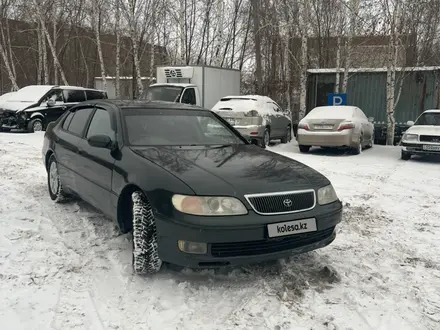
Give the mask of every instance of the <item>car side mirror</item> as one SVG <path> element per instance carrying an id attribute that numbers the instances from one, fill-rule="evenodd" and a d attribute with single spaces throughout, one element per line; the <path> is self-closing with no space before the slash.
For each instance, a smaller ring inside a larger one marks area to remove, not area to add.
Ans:
<path id="1" fill-rule="evenodd" d="M 112 141 L 110 137 L 106 135 L 94 135 L 90 137 L 87 140 L 89 144 L 90 145 L 94 147 L 100 148 L 104 148 L 111 149 L 112 145 Z"/>
<path id="2" fill-rule="evenodd" d="M 48 107 L 51 107 L 55 106 L 56 103 L 55 102 L 53 99 L 49 99 L 46 104 L 47 104 Z"/>
<path id="3" fill-rule="evenodd" d="M 369 117 L 368 120 L 371 124 L 372 123 L 374 122 L 374 117 Z"/>
<path id="4" fill-rule="evenodd" d="M 414 121 L 408 121 L 407 124 L 409 126 L 413 126 L 414 125 Z"/>

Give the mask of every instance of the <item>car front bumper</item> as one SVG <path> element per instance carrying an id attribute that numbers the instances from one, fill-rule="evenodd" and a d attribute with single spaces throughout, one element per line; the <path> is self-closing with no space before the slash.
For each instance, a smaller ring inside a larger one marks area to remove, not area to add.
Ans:
<path id="1" fill-rule="evenodd" d="M 430 143 L 429 142 L 425 143 L 420 142 L 416 143 L 401 142 L 402 147 L 402 151 L 409 154 L 414 155 L 440 155 L 440 144 Z M 426 147 L 432 150 L 428 150 L 424 149 L 424 145 L 429 147 Z"/>
<path id="2" fill-rule="evenodd" d="M 297 133 L 297 137 L 296 138 L 299 145 L 312 146 L 339 147 L 355 147 L 359 140 L 359 136 L 354 133 L 353 130 L 336 131 L 307 131 L 300 128 Z"/>
<path id="3" fill-rule="evenodd" d="M 20 129 L 24 127 L 26 123 L 26 119 L 21 116 L 14 111 L 1 111 L 0 114 L 0 128 L 5 129 Z"/>
<path id="4" fill-rule="evenodd" d="M 260 216 L 251 211 L 245 217 L 253 218 L 258 217 L 268 218 L 266 224 L 231 226 L 206 226 L 182 224 L 174 221 L 157 217 L 156 224 L 158 232 L 159 256 L 163 261 L 181 266 L 193 268 L 215 268 L 239 265 L 278 259 L 328 246 L 336 237 L 336 225 L 342 220 L 342 205 L 339 201 L 328 205 L 319 207 L 319 213 L 314 210 L 293 214 L 273 216 Z M 268 237 L 267 223 L 268 224 L 305 219 L 312 217 L 316 218 L 317 231 L 272 238 Z M 207 254 L 191 254 L 180 251 L 178 247 L 178 240 L 200 243 L 207 243 Z M 225 221 L 229 222 L 234 217 L 229 217 Z"/>

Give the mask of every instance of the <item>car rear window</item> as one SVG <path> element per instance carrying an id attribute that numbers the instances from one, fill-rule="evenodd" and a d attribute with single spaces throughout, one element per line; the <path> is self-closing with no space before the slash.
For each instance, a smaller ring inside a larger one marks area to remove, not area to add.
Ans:
<path id="1" fill-rule="evenodd" d="M 106 99 L 107 97 L 105 92 L 94 90 L 86 90 L 86 92 L 87 100 L 102 99 Z"/>
<path id="2" fill-rule="evenodd" d="M 307 116 L 308 119 L 341 119 L 352 118 L 354 113 L 354 112 L 353 108 L 349 107 L 319 107 L 312 109 Z"/>

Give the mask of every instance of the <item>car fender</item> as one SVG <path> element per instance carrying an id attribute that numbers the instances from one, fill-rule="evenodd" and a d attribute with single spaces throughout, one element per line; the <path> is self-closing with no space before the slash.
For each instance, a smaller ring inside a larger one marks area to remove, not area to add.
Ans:
<path id="1" fill-rule="evenodd" d="M 32 113 L 29 117 L 31 119 L 38 117 L 41 117 L 39 118 L 44 119 L 44 115 L 40 112 L 36 112 Z"/>

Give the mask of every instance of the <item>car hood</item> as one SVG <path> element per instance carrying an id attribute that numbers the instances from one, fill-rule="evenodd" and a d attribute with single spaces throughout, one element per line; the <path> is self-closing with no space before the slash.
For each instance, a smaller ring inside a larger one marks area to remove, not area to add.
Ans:
<path id="1" fill-rule="evenodd" d="M 405 133 L 413 134 L 426 135 L 440 135 L 440 126 L 420 125 L 416 125 L 407 129 Z"/>
<path id="2" fill-rule="evenodd" d="M 214 148 L 198 147 L 185 148 L 169 147 L 131 147 L 135 153 L 164 168 L 191 187 L 199 195 L 229 195 L 243 196 L 244 194 L 270 192 L 289 191 L 300 189 L 317 188 L 329 184 L 328 179 L 313 169 L 299 162 L 281 155 L 265 150 L 253 145 L 236 145 L 225 147 Z"/>
<path id="3" fill-rule="evenodd" d="M 35 105 L 34 103 L 30 102 L 21 102 L 11 101 L 7 101 L 5 102 L 0 104 L 0 112 L 1 110 L 6 111 L 19 111 L 24 110 Z"/>

